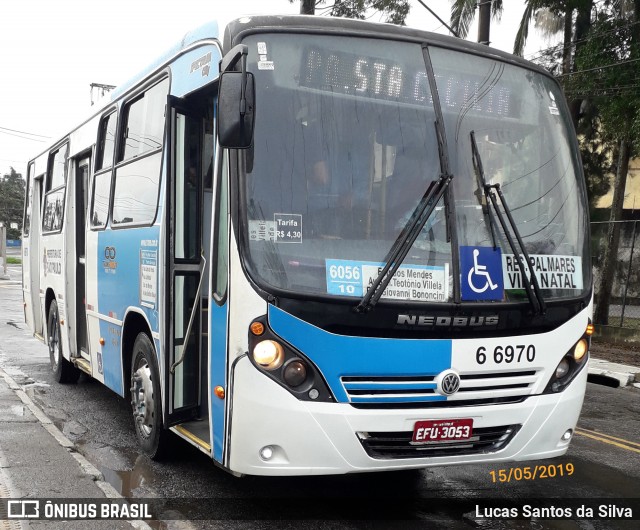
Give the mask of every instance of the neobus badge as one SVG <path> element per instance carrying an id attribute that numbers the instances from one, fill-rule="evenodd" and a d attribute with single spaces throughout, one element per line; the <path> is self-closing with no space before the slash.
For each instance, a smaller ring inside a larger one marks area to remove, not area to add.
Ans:
<path id="1" fill-rule="evenodd" d="M 398 325 L 429 326 L 458 327 L 496 326 L 499 322 L 499 315 L 481 316 L 473 316 L 469 317 L 463 316 L 450 317 L 446 316 L 410 315 L 412 314 L 398 314 L 397 321 Z"/>

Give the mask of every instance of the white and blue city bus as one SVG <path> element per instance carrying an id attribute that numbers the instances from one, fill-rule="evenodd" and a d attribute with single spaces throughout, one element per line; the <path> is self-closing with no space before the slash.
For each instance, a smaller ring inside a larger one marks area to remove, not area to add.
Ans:
<path id="1" fill-rule="evenodd" d="M 586 192 L 576 139 L 560 87 L 546 72 L 519 58 L 486 47 L 409 28 L 324 17 L 260 16 L 237 19 L 223 29 L 212 23 L 192 33 L 142 75 L 112 93 L 87 120 L 29 163 L 24 236 L 24 297 L 26 322 L 49 346 L 53 371 L 59 382 L 75 382 L 81 370 L 131 401 L 136 434 L 144 453 L 161 456 L 170 430 L 187 440 L 232 473 L 260 475 L 330 474 L 555 457 L 566 453 L 581 409 L 586 385 L 592 293 Z"/>

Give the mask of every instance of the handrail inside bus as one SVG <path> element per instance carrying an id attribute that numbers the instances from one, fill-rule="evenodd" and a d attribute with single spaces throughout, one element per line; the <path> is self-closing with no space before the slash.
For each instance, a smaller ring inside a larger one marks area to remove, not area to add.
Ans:
<path id="1" fill-rule="evenodd" d="M 191 314 L 185 335 L 183 339 L 183 346 L 180 358 L 171 366 L 170 371 L 173 375 L 175 372 L 175 368 L 183 362 L 186 352 L 187 345 L 189 340 L 196 312 L 200 304 L 200 294 L 204 275 L 203 273 L 206 266 L 206 259 L 203 252 L 201 254 L 200 277 Z"/>

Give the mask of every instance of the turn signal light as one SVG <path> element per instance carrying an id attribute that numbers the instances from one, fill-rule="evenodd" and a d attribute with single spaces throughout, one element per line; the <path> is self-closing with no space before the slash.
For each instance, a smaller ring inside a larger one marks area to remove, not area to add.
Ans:
<path id="1" fill-rule="evenodd" d="M 260 336 L 264 333 L 265 329 L 264 325 L 261 322 L 255 321 L 250 325 L 250 330 L 252 334 L 256 336 Z"/>
<path id="2" fill-rule="evenodd" d="M 594 334 L 595 328 L 593 324 L 588 324 L 586 328 L 585 334 L 588 336 L 592 336 Z"/>
<path id="3" fill-rule="evenodd" d="M 104 338 L 100 338 L 99 341 L 100 345 L 103 346 L 105 345 L 105 340 Z"/>
<path id="4" fill-rule="evenodd" d="M 225 391 L 223 387 L 221 386 L 216 386 L 214 389 L 214 395 L 220 399 L 224 399 L 225 397 Z"/>

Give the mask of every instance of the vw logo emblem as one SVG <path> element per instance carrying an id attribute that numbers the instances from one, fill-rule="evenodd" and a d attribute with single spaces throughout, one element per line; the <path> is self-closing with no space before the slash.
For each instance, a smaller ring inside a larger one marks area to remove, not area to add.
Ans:
<path id="1" fill-rule="evenodd" d="M 443 372 L 436 378 L 437 384 L 437 390 L 440 394 L 447 395 L 451 395 L 455 393 L 459 390 L 460 386 L 460 377 L 457 372 L 451 370 Z"/>

